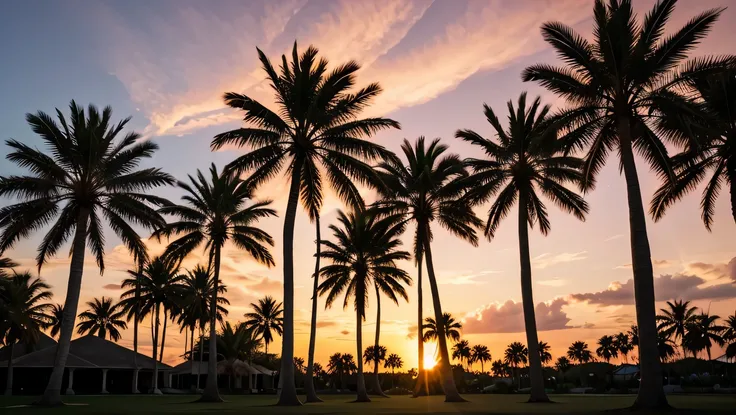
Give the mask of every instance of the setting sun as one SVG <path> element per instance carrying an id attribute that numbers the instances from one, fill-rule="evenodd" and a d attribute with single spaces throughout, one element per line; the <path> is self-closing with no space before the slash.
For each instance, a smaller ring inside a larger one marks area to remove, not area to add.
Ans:
<path id="1" fill-rule="evenodd" d="M 437 363 L 434 358 L 433 355 L 425 355 L 424 358 L 424 365 L 425 369 L 432 369 Z"/>

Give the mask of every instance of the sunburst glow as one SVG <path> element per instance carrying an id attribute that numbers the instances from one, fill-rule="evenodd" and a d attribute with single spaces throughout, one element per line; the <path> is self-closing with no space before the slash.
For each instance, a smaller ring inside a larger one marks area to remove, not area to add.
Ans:
<path id="1" fill-rule="evenodd" d="M 424 365 L 425 369 L 432 369 L 437 363 L 435 359 L 433 354 L 425 354 L 424 359 Z"/>

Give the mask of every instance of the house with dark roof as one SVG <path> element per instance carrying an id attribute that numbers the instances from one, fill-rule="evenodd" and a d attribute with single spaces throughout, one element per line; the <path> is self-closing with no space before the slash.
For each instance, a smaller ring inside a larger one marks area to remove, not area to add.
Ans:
<path id="1" fill-rule="evenodd" d="M 78 394 L 134 393 L 151 390 L 155 363 L 152 358 L 141 354 L 110 341 L 90 334 L 76 339 L 71 342 L 69 355 L 67 360 L 62 390 L 65 394 Z M 43 392 L 51 373 L 56 356 L 57 344 L 51 340 L 53 344 L 25 353 L 16 353 L 16 349 L 23 350 L 16 344 L 13 351 L 13 357 L 10 367 L 11 375 L 7 376 L 8 361 L 0 362 L 0 381 L 5 383 L 6 375 L 9 380 L 9 385 L 3 385 L 4 390 L 10 389 L 15 394 L 39 394 Z M 159 388 L 168 387 L 172 367 L 163 363 L 158 363 L 159 375 L 158 384 Z"/>

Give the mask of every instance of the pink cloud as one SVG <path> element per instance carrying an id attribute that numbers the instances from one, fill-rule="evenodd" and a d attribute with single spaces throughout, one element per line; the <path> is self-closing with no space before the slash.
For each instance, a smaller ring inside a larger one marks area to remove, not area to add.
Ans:
<path id="1" fill-rule="evenodd" d="M 493 303 L 485 306 L 466 317 L 463 326 L 463 332 L 467 334 L 486 333 L 512 333 L 523 332 L 525 329 L 522 303 L 509 300 L 502 304 Z M 561 308 L 568 304 L 565 299 L 559 298 L 549 303 L 540 303 L 535 306 L 535 313 L 538 331 L 566 329 L 574 327 L 567 325 L 571 320 Z"/>

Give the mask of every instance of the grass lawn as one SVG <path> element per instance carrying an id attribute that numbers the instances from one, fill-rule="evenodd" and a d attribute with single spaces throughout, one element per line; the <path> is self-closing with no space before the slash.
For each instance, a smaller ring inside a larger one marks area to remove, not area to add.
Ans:
<path id="1" fill-rule="evenodd" d="M 70 405 L 58 408 L 43 409 L 32 407 L 15 407 L 33 402 L 33 397 L 0 397 L 0 413 L 9 415 L 18 414 L 147 414 L 170 413 L 241 413 L 264 414 L 328 414 L 361 413 L 416 414 L 420 413 L 441 414 L 501 414 L 546 413 L 562 414 L 577 413 L 596 413 L 625 408 L 633 402 L 635 396 L 605 395 L 554 395 L 555 404 L 526 404 L 524 395 L 467 395 L 469 403 L 457 404 L 446 404 L 440 396 L 426 397 L 414 399 L 407 396 L 396 396 L 389 398 L 376 398 L 370 403 L 350 403 L 351 395 L 324 396 L 325 402 L 320 404 L 311 404 L 293 408 L 274 407 L 275 396 L 225 396 L 227 402 L 222 404 L 194 404 L 195 396 L 75 396 L 64 398 Z M 669 403 L 678 409 L 670 413 L 736 413 L 736 395 L 706 396 L 690 396 L 668 396 Z"/>

